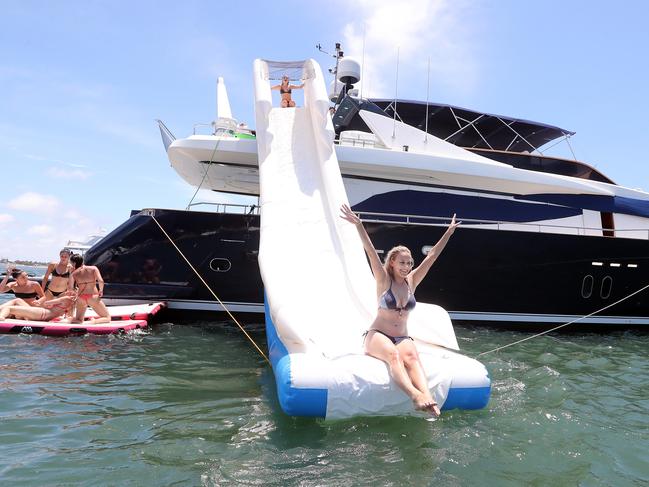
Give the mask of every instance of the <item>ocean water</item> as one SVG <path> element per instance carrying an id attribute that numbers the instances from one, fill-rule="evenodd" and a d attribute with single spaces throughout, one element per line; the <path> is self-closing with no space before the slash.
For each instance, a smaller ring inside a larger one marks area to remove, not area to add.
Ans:
<path id="1" fill-rule="evenodd" d="M 632 486 L 649 484 L 649 362 L 647 358 L 649 335 L 636 333 L 548 335 L 482 357 L 494 382 L 489 407 L 480 411 L 448 411 L 434 423 L 411 417 L 363 418 L 334 422 L 288 417 L 279 408 L 270 369 L 235 326 L 214 322 L 161 323 L 149 331 L 120 336 L 45 337 L 36 335 L 0 335 L 0 485 L 139 485 L 404 486 L 529 485 L 576 486 Z M 471 356 L 530 335 L 523 333 L 482 328 L 456 327 L 461 348 Z M 250 325 L 256 342 L 266 344 L 262 324 Z"/>

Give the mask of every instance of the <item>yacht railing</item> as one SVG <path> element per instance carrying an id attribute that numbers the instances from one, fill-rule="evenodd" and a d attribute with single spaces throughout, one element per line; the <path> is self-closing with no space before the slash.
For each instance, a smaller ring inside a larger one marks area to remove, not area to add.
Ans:
<path id="1" fill-rule="evenodd" d="M 196 202 L 189 205 L 190 208 L 203 205 L 213 207 L 215 208 L 215 212 L 220 213 L 232 213 L 252 215 L 257 215 L 260 213 L 260 209 L 259 205 L 255 204 L 247 205 L 248 204 L 225 203 L 203 202 Z"/>
<path id="2" fill-rule="evenodd" d="M 214 132 L 213 127 L 214 127 L 213 123 L 197 123 L 193 124 L 193 135 L 197 135 L 197 128 L 202 127 L 210 127 L 211 130 L 209 135 L 214 135 Z"/>
<path id="3" fill-rule="evenodd" d="M 555 233 L 597 236 L 613 236 L 631 238 L 640 238 L 649 240 L 649 228 L 616 229 L 612 228 L 576 226 L 544 223 L 522 222 L 464 218 L 458 218 L 464 226 L 478 225 L 487 230 L 511 230 L 515 227 L 523 227 L 527 231 L 535 231 L 539 233 Z M 410 225 L 437 226 L 446 226 L 451 222 L 451 217 L 440 217 L 417 215 L 387 213 L 365 212 L 356 212 L 363 222 L 372 223 L 390 223 Z"/>
<path id="4" fill-rule="evenodd" d="M 373 148 L 380 147 L 380 144 L 375 141 L 363 139 L 347 138 L 342 138 L 334 141 L 335 145 L 345 146 L 360 147 L 364 148 L 368 147 Z"/>
<path id="5" fill-rule="evenodd" d="M 464 226 L 474 228 L 478 226 L 485 230 L 504 230 L 523 229 L 530 232 L 572 234 L 579 236 L 611 236 L 649 240 L 649 228 L 613 229 L 609 228 L 576 226 L 544 223 L 521 222 L 498 220 L 459 218 Z M 402 225 L 435 226 L 446 226 L 451 222 L 451 217 L 442 217 L 411 214 L 383 213 L 360 211 L 356 213 L 364 223 L 390 223 Z M 210 202 L 197 202 L 189 205 L 190 209 L 201 205 L 213 207 L 215 212 L 254 215 L 260 215 L 260 206 L 255 204 L 218 203 Z"/>

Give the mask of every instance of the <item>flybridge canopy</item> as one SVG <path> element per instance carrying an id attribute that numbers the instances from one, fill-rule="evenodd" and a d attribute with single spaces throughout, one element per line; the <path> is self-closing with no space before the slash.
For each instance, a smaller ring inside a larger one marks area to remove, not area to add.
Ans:
<path id="1" fill-rule="evenodd" d="M 428 132 L 442 139 L 461 147 L 489 149 L 518 152 L 531 152 L 560 137 L 573 135 L 575 133 L 558 127 L 520 119 L 484 113 L 444 104 L 428 103 Z M 396 118 L 411 126 L 426 130 L 426 120 L 427 106 L 426 102 L 403 100 L 396 100 Z M 389 117 L 394 117 L 394 99 L 371 99 L 367 101 L 353 100 L 358 109 L 362 108 L 372 110 L 372 104 Z M 345 123 L 336 123 L 336 130 L 367 130 L 360 117 L 345 117 Z M 350 101 L 349 96 L 341 106 Z"/>

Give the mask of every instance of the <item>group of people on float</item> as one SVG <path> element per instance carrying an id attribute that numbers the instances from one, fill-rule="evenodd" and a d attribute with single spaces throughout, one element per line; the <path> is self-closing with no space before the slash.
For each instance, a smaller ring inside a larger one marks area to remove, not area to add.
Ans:
<path id="1" fill-rule="evenodd" d="M 82 256 L 64 249 L 59 253 L 60 261 L 49 263 L 41 284 L 30 280 L 26 272 L 9 266 L 7 267 L 4 278 L 0 283 L 0 293 L 13 292 L 15 298 L 0 305 L 0 319 L 12 318 L 39 321 L 47 321 L 66 316 L 69 323 L 81 323 L 89 306 L 95 311 L 98 317 L 86 322 L 95 324 L 111 322 L 110 314 L 102 300 L 104 281 L 97 267 L 85 265 Z M 9 276 L 13 277 L 14 281 L 9 283 Z"/>

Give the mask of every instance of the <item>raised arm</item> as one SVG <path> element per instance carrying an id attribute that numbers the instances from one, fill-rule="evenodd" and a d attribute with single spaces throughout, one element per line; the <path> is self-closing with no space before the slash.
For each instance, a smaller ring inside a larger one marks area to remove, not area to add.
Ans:
<path id="1" fill-rule="evenodd" d="M 4 293 L 10 289 L 8 285 L 8 280 L 12 270 L 13 270 L 13 267 L 11 267 L 7 266 L 5 272 L 5 276 L 1 282 L 0 283 L 0 293 Z"/>
<path id="2" fill-rule="evenodd" d="M 291 85 L 290 84 L 289 89 L 300 89 L 304 88 L 305 84 L 303 83 L 300 85 Z"/>
<path id="3" fill-rule="evenodd" d="M 454 213 L 452 220 L 444 234 L 428 253 L 420 265 L 412 271 L 411 276 L 413 287 L 413 291 L 424 278 L 427 274 L 433 264 L 444 249 L 454 231 L 461 223 L 454 220 L 456 216 Z"/>
<path id="4" fill-rule="evenodd" d="M 278 90 L 280 89 L 280 85 L 274 85 L 273 87 L 272 85 L 270 89 L 273 90 Z"/>
<path id="5" fill-rule="evenodd" d="M 377 283 L 384 280 L 386 276 L 385 270 L 367 232 L 366 231 L 360 219 L 351 209 L 348 205 L 344 204 L 341 207 L 341 218 L 355 225 L 361 239 L 365 251 L 369 259 L 371 268 Z"/>

